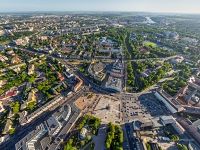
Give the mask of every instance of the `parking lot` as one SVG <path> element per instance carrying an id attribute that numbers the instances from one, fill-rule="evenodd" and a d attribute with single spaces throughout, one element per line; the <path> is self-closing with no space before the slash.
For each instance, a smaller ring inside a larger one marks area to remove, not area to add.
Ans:
<path id="1" fill-rule="evenodd" d="M 165 106 L 155 97 L 153 93 L 147 93 L 145 94 L 144 94 L 140 96 L 139 96 L 138 100 L 139 98 L 140 103 L 145 110 L 145 111 L 150 113 L 150 115 L 154 117 L 164 115 L 168 115 L 169 113 L 169 112 Z"/>
<path id="2" fill-rule="evenodd" d="M 140 101 L 136 98 L 138 97 L 133 95 L 127 94 L 123 94 L 121 98 L 122 102 L 122 106 L 121 110 L 123 114 L 123 121 L 126 122 L 130 122 L 134 120 L 146 120 L 151 118 L 151 116 L 140 103 Z"/>

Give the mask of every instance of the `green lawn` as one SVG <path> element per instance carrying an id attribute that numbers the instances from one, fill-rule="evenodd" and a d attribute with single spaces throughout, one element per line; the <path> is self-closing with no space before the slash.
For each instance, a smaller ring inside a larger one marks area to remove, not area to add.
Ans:
<path id="1" fill-rule="evenodd" d="M 144 41 L 143 44 L 144 46 L 149 47 L 155 48 L 157 45 L 158 44 L 148 41 Z"/>

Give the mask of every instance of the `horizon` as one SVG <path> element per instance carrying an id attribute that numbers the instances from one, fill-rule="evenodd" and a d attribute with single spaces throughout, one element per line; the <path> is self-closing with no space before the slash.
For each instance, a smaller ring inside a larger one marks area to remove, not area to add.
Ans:
<path id="1" fill-rule="evenodd" d="M 0 11 L 0 14 L 26 14 L 39 13 L 37 14 L 42 13 L 50 13 L 54 14 L 59 13 L 71 14 L 69 13 L 76 14 L 88 14 L 86 13 L 91 14 L 113 14 L 122 13 L 122 14 L 126 13 L 139 14 L 137 13 L 146 14 L 159 15 L 200 15 L 200 12 L 195 13 L 179 12 L 155 12 L 139 11 L 69 11 L 53 10 L 55 11 L 47 10 L 43 10 L 45 11 L 39 10 L 41 11 L 6 11 L 8 12 L 4 11 Z"/>
<path id="2" fill-rule="evenodd" d="M 59 0 L 57 1 L 53 0 L 49 0 L 48 2 L 36 0 L 28 0 L 30 1 L 24 0 L 15 0 L 14 2 L 11 0 L 0 0 L 1 5 L 0 8 L 0 13 L 7 13 L 30 12 L 133 12 L 156 13 L 164 13 L 187 14 L 200 14 L 200 9 L 197 7 L 200 6 L 200 1 L 196 0 L 162 0 L 162 2 L 159 1 L 161 0 L 143 0 L 139 1 L 135 0 L 124 0 L 123 2 L 120 0 L 110 0 L 108 1 L 104 0 L 100 1 L 96 0 L 74 0 L 73 2 L 69 0 Z"/>

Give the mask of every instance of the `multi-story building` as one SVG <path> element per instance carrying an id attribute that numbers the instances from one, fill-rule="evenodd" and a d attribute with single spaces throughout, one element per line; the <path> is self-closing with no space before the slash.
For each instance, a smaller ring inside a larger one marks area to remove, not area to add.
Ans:
<path id="1" fill-rule="evenodd" d="M 39 125 L 34 130 L 30 132 L 22 139 L 17 143 L 15 145 L 16 150 L 44 150 L 48 149 L 49 146 L 52 141 L 60 131 L 62 127 L 66 124 L 71 114 L 71 106 L 69 105 L 65 105 L 58 109 L 53 115 L 49 117 L 50 118 Z"/>

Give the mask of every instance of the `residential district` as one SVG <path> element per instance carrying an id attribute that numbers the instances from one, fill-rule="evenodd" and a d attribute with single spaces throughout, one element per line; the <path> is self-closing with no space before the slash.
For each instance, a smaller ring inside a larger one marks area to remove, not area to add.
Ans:
<path id="1" fill-rule="evenodd" d="M 200 31 L 199 16 L 185 15 L 167 15 L 140 13 L 93 13 L 84 14 L 68 13 L 43 13 L 12 14 L 0 14 L 0 150 L 7 150 L 123 150 L 200 150 Z"/>

